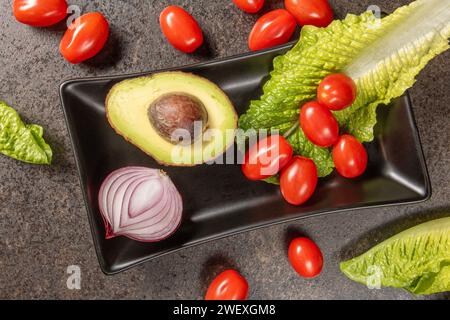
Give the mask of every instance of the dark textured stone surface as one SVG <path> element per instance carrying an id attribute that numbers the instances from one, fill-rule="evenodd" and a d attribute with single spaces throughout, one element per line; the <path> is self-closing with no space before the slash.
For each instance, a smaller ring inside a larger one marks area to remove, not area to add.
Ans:
<path id="1" fill-rule="evenodd" d="M 84 12 L 98 9 L 107 16 L 112 26 L 112 35 L 107 47 L 99 56 L 84 64 L 73 66 L 65 62 L 58 53 L 58 43 L 64 31 L 64 24 L 46 29 L 35 29 L 16 23 L 11 14 L 11 0 L 1 0 L 0 8 L 0 97 L 18 110 L 25 120 L 44 125 L 47 139 L 54 149 L 56 159 L 50 168 L 23 164 L 3 156 L 0 157 L 0 298 L 138 298 L 155 299 L 178 298 L 201 298 L 212 276 L 225 267 L 236 266 L 250 280 L 251 298 L 298 299 L 391 299 L 421 299 L 399 289 L 370 290 L 349 280 L 338 271 L 338 261 L 357 254 L 399 231 L 428 219 L 450 214 L 450 95 L 448 85 L 450 81 L 450 51 L 435 59 L 420 76 L 411 94 L 433 187 L 433 197 L 427 202 L 419 205 L 357 211 L 308 219 L 294 224 L 277 226 L 234 236 L 167 256 L 115 276 L 107 277 L 100 271 L 94 250 L 67 131 L 58 97 L 58 86 L 63 80 L 78 77 L 137 72 L 187 64 L 246 52 L 247 33 L 258 16 L 246 15 L 234 8 L 231 1 L 184 0 L 160 1 L 125 0 L 107 1 L 69 0 L 73 4 L 79 4 Z M 161 35 L 158 25 L 158 13 L 170 2 L 184 6 L 197 17 L 208 39 L 208 48 L 195 55 L 186 55 L 172 49 Z M 315 239 L 324 252 L 325 266 L 322 276 L 312 280 L 304 280 L 295 275 L 285 257 L 285 236 L 294 227 Z M 391 12 L 395 7 L 410 2 L 405 0 L 338 1 L 332 3 L 339 18 L 347 12 L 361 13 L 371 3 L 379 4 L 384 11 Z M 71 264 L 80 265 L 82 273 L 81 290 L 68 291 L 66 269 Z M 270 1 L 265 10 L 281 5 L 282 1 Z M 430 298 L 446 298 L 444 294 Z"/>

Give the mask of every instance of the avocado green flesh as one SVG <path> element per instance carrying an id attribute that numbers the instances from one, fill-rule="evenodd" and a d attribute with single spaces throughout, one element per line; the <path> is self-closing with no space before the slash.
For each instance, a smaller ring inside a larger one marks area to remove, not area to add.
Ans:
<path id="1" fill-rule="evenodd" d="M 210 161 L 221 155 L 234 141 L 234 136 L 237 125 L 237 115 L 231 102 L 222 90 L 213 83 L 204 78 L 183 72 L 165 72 L 145 77 L 141 77 L 122 81 L 113 87 L 108 95 L 106 102 L 106 111 L 109 122 L 116 132 L 161 163 L 168 165 L 191 166 Z M 152 125 L 148 117 L 148 109 L 153 102 L 160 97 L 171 93 L 184 93 L 200 100 L 205 107 L 208 114 L 208 129 L 200 139 L 196 139 L 192 144 L 173 144 L 158 133 Z"/>

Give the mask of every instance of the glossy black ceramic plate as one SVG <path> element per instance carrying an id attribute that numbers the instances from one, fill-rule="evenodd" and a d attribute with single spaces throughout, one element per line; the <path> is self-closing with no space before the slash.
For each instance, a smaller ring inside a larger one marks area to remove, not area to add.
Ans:
<path id="1" fill-rule="evenodd" d="M 376 129 L 376 139 L 368 146 L 369 166 L 363 177 L 355 180 L 346 180 L 335 174 L 321 180 L 313 197 L 307 204 L 300 207 L 291 206 L 282 199 L 278 187 L 262 182 L 250 182 L 243 176 L 239 165 L 203 165 L 191 168 L 164 167 L 182 194 L 185 208 L 182 225 L 174 235 L 160 243 L 141 243 L 122 237 L 106 240 L 104 226 L 97 206 L 97 195 L 101 182 L 110 172 L 123 166 L 138 165 L 156 168 L 160 167 L 154 160 L 116 134 L 106 120 L 104 106 L 105 97 L 112 86 L 121 80 L 150 73 L 72 80 L 61 84 L 60 93 L 77 163 L 94 241 L 101 268 L 107 274 L 117 273 L 140 263 L 183 248 L 256 228 L 321 214 L 328 214 L 349 209 L 418 202 L 427 199 L 431 193 L 429 181 L 418 134 L 414 121 L 409 98 L 405 95 L 388 107 L 380 107 L 378 114 L 379 119 Z M 197 74 L 207 78 L 219 85 L 228 95 L 241 115 L 246 109 L 250 100 L 260 97 L 261 86 L 268 77 L 274 57 L 285 52 L 289 45 L 264 52 L 244 55 L 177 69 Z"/>

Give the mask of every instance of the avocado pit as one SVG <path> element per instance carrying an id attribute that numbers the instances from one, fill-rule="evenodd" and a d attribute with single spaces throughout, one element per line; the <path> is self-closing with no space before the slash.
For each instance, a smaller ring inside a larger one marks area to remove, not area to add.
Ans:
<path id="1" fill-rule="evenodd" d="M 204 131 L 207 127 L 208 115 L 205 107 L 201 101 L 195 97 L 185 93 L 168 93 L 160 97 L 151 103 L 148 110 L 148 117 L 150 122 L 161 137 L 173 143 L 177 143 L 181 140 L 187 140 L 191 143 L 197 139 Z M 189 139 L 185 136 L 188 135 Z"/>

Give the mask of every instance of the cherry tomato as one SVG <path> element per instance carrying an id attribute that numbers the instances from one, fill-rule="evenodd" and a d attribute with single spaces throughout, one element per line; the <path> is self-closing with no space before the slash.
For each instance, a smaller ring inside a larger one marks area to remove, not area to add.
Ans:
<path id="1" fill-rule="evenodd" d="M 233 270 L 226 270 L 217 276 L 213 281 L 209 287 L 205 296 L 205 300 L 246 300 L 248 296 L 248 284 L 244 277 L 240 275 L 237 271 Z"/>
<path id="2" fill-rule="evenodd" d="M 352 105 L 356 98 L 357 90 L 356 84 L 354 82 L 351 78 L 343 74 L 331 74 L 323 79 L 323 81 L 319 85 L 317 93 L 317 98 L 320 103 L 326 106 L 330 109 L 336 111 L 341 110 L 348 107 Z"/>
<path id="3" fill-rule="evenodd" d="M 294 156 L 287 166 L 282 171 L 280 177 L 280 190 L 285 200 L 291 204 L 296 205 L 300 205 L 306 202 L 313 194 L 316 188 L 318 180 L 317 168 L 312 160 L 301 156 Z"/>
<path id="4" fill-rule="evenodd" d="M 329 147 L 333 145 L 337 142 L 339 135 L 339 125 L 335 118 L 329 109 L 317 102 L 314 101 L 306 103 L 301 109 L 300 116 L 300 125 L 307 138 L 313 143 L 321 147 Z"/>
<path id="5" fill-rule="evenodd" d="M 367 165 L 368 160 L 368 156 L 366 151 L 363 145 L 354 137 L 350 135 L 346 134 L 339 137 L 338 141 L 334 147 L 332 153 L 334 163 L 337 170 L 341 175 L 347 178 L 353 178 L 357 177 L 361 175 L 365 172 Z"/>
<path id="6" fill-rule="evenodd" d="M 277 135 L 273 135 L 261 140 L 250 148 L 246 154 L 242 166 L 242 171 L 247 178 L 251 180 L 261 180 L 272 176 L 278 173 L 291 159 L 293 155 L 293 151 L 292 147 L 283 136 Z"/>
<path id="7" fill-rule="evenodd" d="M 109 26 L 108 22 L 103 15 L 97 12 L 93 12 L 85 14 L 74 20 L 72 24 L 69 26 L 60 43 L 60 52 L 66 60 L 73 64 L 77 64 L 91 58 L 99 53 L 106 43 L 109 36 Z"/>
<path id="8" fill-rule="evenodd" d="M 244 11 L 248 13 L 255 13 L 262 9 L 264 5 L 264 0 L 233 0 L 234 4 L 239 8 Z"/>
<path id="9" fill-rule="evenodd" d="M 291 264 L 295 271 L 300 275 L 306 278 L 311 278 L 319 275 L 323 267 L 323 258 L 322 253 L 319 247 L 311 240 L 304 237 L 300 237 L 293 240 L 290 244 L 288 252 L 288 257 Z"/>
<path id="10" fill-rule="evenodd" d="M 13 5 L 13 12 L 16 19 L 18 21 L 25 24 L 36 27 L 45 27 L 53 25 L 61 21 L 66 17 L 68 5 L 67 6 L 66 0 L 14 0 Z"/>
<path id="11" fill-rule="evenodd" d="M 294 33 L 296 26 L 295 18 L 286 10 L 282 9 L 276 9 L 264 15 L 257 20 L 249 36 L 249 48 L 253 51 L 269 48 L 288 42 Z"/>
<path id="12" fill-rule="evenodd" d="M 327 0 L 285 0 L 285 6 L 288 11 L 295 17 L 300 26 L 309 25 L 320 27 L 325 27 L 329 25 L 333 20 L 333 11 Z"/>
<path id="13" fill-rule="evenodd" d="M 204 40 L 202 31 L 196 20 L 187 12 L 183 8 L 176 6 L 169 6 L 162 11 L 160 15 L 160 26 L 163 33 L 172 46 L 181 51 L 187 53 L 192 53 L 201 46 Z"/>

